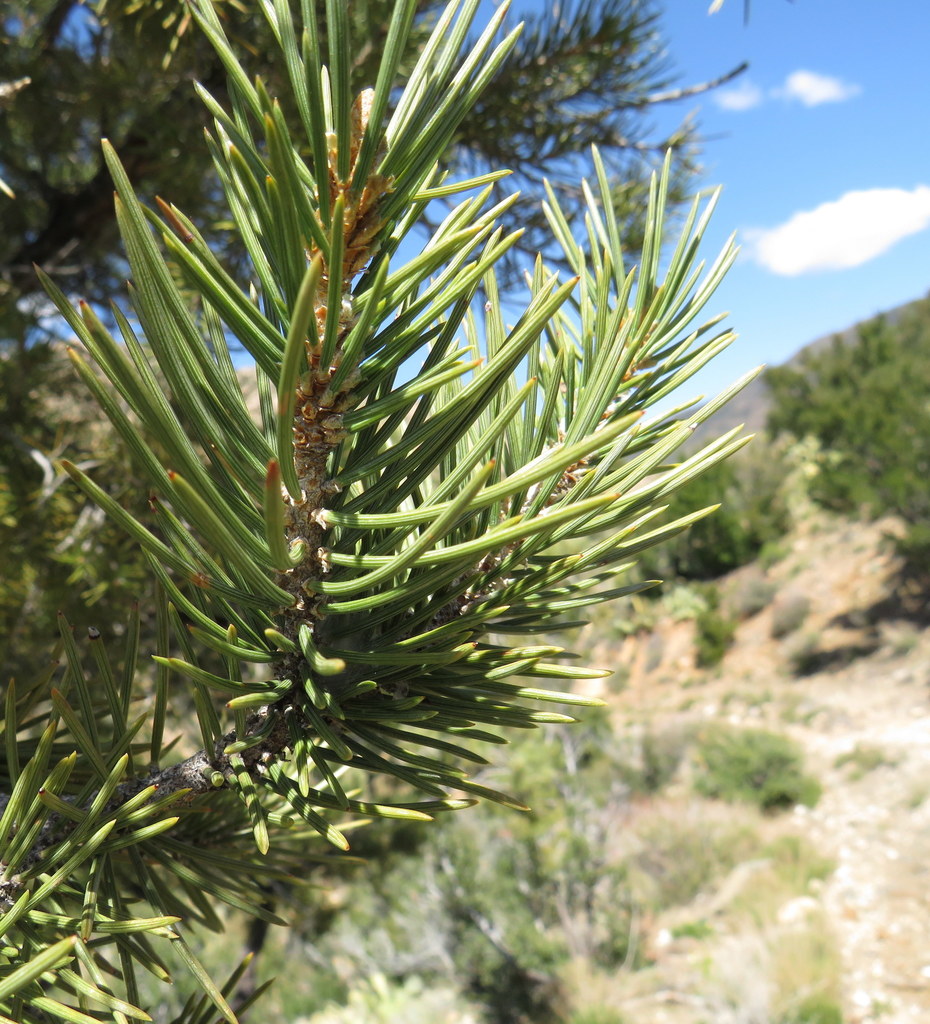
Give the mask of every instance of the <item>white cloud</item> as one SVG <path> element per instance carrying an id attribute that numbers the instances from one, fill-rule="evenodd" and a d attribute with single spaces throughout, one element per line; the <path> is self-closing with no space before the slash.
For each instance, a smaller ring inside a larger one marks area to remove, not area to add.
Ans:
<path id="1" fill-rule="evenodd" d="M 827 103 L 844 101 L 858 94 L 861 90 L 858 85 L 846 82 L 834 77 L 807 70 L 800 69 L 788 74 L 783 87 L 773 90 L 772 94 L 788 100 L 796 100 L 809 107 Z"/>
<path id="2" fill-rule="evenodd" d="M 745 111 L 757 106 L 763 101 L 763 93 L 760 88 L 746 79 L 742 79 L 735 87 L 715 92 L 712 95 L 718 106 L 725 110 L 734 111 Z"/>
<path id="3" fill-rule="evenodd" d="M 799 69 L 788 74 L 783 84 L 765 91 L 747 78 L 742 78 L 732 87 L 715 91 L 711 94 L 714 101 L 720 108 L 733 112 L 740 112 L 752 109 L 760 105 L 768 99 L 779 99 L 789 102 L 799 102 L 805 106 L 811 107 L 826 103 L 841 102 L 859 94 L 862 87 L 834 77 L 807 70 Z"/>
<path id="4" fill-rule="evenodd" d="M 902 239 L 930 227 L 930 186 L 922 185 L 910 190 L 880 188 L 847 192 L 835 201 L 824 203 L 812 210 L 798 212 L 776 228 L 746 232 L 751 256 L 761 265 L 775 274 L 793 276 L 813 271 L 843 269 L 860 265 L 882 254 Z"/>

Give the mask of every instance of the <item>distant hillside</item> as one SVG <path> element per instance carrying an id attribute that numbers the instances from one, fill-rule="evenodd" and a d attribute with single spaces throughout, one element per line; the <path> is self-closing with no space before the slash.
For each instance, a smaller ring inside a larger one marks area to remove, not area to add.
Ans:
<path id="1" fill-rule="evenodd" d="M 765 373 L 748 385 L 715 415 L 699 429 L 695 436 L 697 440 L 709 440 L 740 424 L 744 424 L 747 433 L 756 433 L 764 429 L 771 404 L 771 399 Z M 805 354 L 831 344 L 834 338 L 839 337 L 845 344 L 855 339 L 861 326 L 881 317 L 893 323 L 899 319 L 920 300 L 914 300 L 859 322 L 843 330 L 832 332 L 816 339 L 804 346 L 783 365 L 794 366 L 800 363 Z"/>

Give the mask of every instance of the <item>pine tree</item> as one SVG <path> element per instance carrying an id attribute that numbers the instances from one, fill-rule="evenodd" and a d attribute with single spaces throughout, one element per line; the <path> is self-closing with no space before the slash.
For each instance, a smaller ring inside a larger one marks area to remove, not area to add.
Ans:
<path id="1" fill-rule="evenodd" d="M 268 883 L 294 883 L 325 846 L 347 849 L 346 827 L 357 817 L 424 820 L 484 799 L 519 808 L 520 799 L 475 782 L 466 771 L 510 730 L 571 721 L 565 709 L 590 702 L 556 686 L 601 674 L 537 637 L 557 623 L 647 585 L 623 580 L 637 553 L 685 528 L 707 508 L 655 527 L 669 494 L 743 445 L 737 429 L 684 458 L 679 448 L 735 389 L 700 407 L 669 397 L 733 337 L 701 312 L 735 255 L 731 245 L 706 269 L 697 252 L 714 201 L 695 200 L 668 260 L 662 260 L 671 161 L 651 183 L 639 268 L 626 266 L 606 165 L 595 150 L 583 241 L 576 239 L 554 192 L 544 210 L 567 274 L 538 259 L 527 275 L 524 310 L 512 325 L 504 321 L 495 270 L 520 237 L 498 226 L 512 199 L 489 200 L 503 168 L 458 181 L 437 166 L 460 124 L 514 47 L 520 29 L 500 34 L 505 4 L 485 30 L 470 36 L 479 0 L 453 0 L 442 13 L 399 97 L 392 91 L 417 10 L 416 0 L 395 2 L 375 81 L 359 92 L 352 83 L 349 5 L 327 0 L 323 33 L 310 0 L 297 27 L 285 0 L 262 4 L 279 51 L 280 99 L 244 70 L 210 2 L 191 8 L 229 75 L 228 104 L 198 88 L 212 123 L 206 142 L 252 276 L 243 288 L 211 249 L 194 219 L 165 199 L 144 207 L 113 146 L 103 143 L 130 273 L 130 315 L 113 306 L 114 333 L 87 302 L 75 308 L 51 276 L 41 273 L 44 286 L 77 338 L 69 356 L 151 488 L 148 517 L 123 508 L 85 468 L 64 464 L 72 479 L 143 552 L 157 585 L 157 652 L 139 651 L 138 612 L 129 618 L 118 672 L 103 628 L 81 636 L 61 622 L 63 663 L 8 683 L 0 796 L 0 1013 L 19 1022 L 147 1019 L 139 1004 L 138 971 L 165 977 L 164 948 L 180 953 L 198 987 L 179 1021 L 237 1020 L 234 994 L 245 963 L 216 981 L 197 958 L 197 927 L 220 928 L 222 903 L 265 921 L 280 921 L 263 898 Z M 255 360 L 260 413 L 253 419 L 229 352 L 234 338 Z M 418 252 L 405 243 L 437 198 L 451 208 Z M 193 733 L 168 740 L 171 717 L 190 708 Z M 281 110 L 297 110 L 301 134 L 295 138 Z"/>
<path id="2" fill-rule="evenodd" d="M 112 208 L 111 183 L 96 140 L 110 137 L 135 185 L 147 194 L 167 194 L 183 209 L 196 209 L 201 230 L 232 272 L 248 270 L 238 263 L 239 247 L 225 229 L 229 216 L 222 193 L 201 172 L 201 107 L 190 85 L 196 80 L 227 103 L 224 66 L 181 0 L 2 0 L 4 32 L 0 42 L 0 178 L 16 200 L 0 194 L 0 348 L 31 344 L 47 334 L 46 300 L 31 266 L 38 262 L 68 292 L 107 306 L 125 275 Z M 658 8 L 641 0 L 567 0 L 530 15 L 526 28 L 495 72 L 493 83 L 458 122 L 441 161 L 462 176 L 508 166 L 522 198 L 510 219 L 526 229 L 516 246 L 533 256 L 549 234 L 540 209 L 544 178 L 551 182 L 571 223 L 582 222 L 585 202 L 577 187 L 576 155 L 595 143 L 600 147 L 625 243 L 639 244 L 649 176 L 673 145 L 672 194 L 678 203 L 689 195 L 701 143 L 695 124 L 685 115 L 667 131 L 656 130 L 654 113 L 718 84 L 714 81 L 679 86 L 662 34 Z M 261 73 L 272 95 L 282 96 L 285 68 L 275 59 L 276 39 L 256 2 L 212 0 L 229 39 L 249 55 L 250 73 Z M 375 82 L 394 0 L 353 0 L 348 23 L 354 40 L 348 71 L 355 93 Z M 396 66 L 399 81 L 405 80 L 444 5 L 437 0 L 418 0 L 413 23 Z M 284 100 L 281 111 L 295 139 L 302 132 L 297 109 Z M 742 65 L 720 76 L 721 82 L 742 71 Z M 326 45 L 326 25 L 320 22 L 321 44 Z M 287 0 L 290 10 L 300 10 L 299 0 Z"/>

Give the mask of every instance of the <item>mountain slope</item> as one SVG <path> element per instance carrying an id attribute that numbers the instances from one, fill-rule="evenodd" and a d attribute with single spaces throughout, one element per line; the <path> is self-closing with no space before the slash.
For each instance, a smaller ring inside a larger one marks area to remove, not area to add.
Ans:
<path id="1" fill-rule="evenodd" d="M 749 384 L 695 433 L 696 440 L 708 440 L 713 436 L 717 436 L 740 424 L 744 424 L 747 433 L 757 433 L 764 429 L 771 406 L 771 397 L 765 372 Z M 862 326 L 881 317 L 894 324 L 920 300 L 913 300 L 859 322 L 845 329 L 821 336 L 803 347 L 783 365 L 798 367 L 806 355 L 830 345 L 836 337 L 845 345 L 855 340 Z"/>

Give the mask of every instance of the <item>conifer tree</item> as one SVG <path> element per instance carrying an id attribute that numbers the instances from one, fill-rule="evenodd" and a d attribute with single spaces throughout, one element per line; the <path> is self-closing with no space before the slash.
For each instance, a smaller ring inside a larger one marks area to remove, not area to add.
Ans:
<path id="1" fill-rule="evenodd" d="M 485 29 L 471 34 L 479 0 L 450 0 L 398 96 L 393 88 L 418 6 L 415 0 L 394 3 L 376 79 L 360 91 L 353 85 L 348 4 L 304 0 L 297 25 L 285 0 L 261 4 L 279 51 L 280 98 L 247 73 L 209 1 L 191 8 L 228 73 L 227 103 L 197 88 L 211 123 L 206 142 L 251 273 L 244 289 L 204 240 L 195 215 L 162 198 L 143 205 L 113 146 L 103 142 L 130 274 L 130 316 L 113 306 L 113 334 L 90 304 L 73 305 L 53 278 L 40 270 L 43 285 L 76 336 L 69 357 L 151 487 L 147 518 L 125 509 L 83 468 L 65 463 L 71 478 L 143 552 L 158 586 L 158 651 L 138 651 L 138 613 L 130 616 L 120 672 L 113 671 L 104 628 L 82 636 L 61 621 L 62 663 L 7 684 L 0 782 L 0 1014 L 16 1022 L 148 1020 L 138 992 L 140 970 L 165 978 L 168 945 L 187 963 L 194 992 L 179 1021 L 237 1020 L 231 1001 L 245 964 L 216 980 L 197 957 L 198 928 L 221 928 L 220 904 L 278 923 L 263 896 L 268 882 L 298 879 L 319 850 L 348 848 L 345 823 L 378 817 L 422 820 L 485 799 L 520 808 L 520 796 L 493 791 L 468 775 L 511 730 L 569 721 L 565 706 L 586 704 L 566 682 L 600 675 L 539 636 L 597 604 L 642 588 L 623 579 L 638 552 L 682 530 L 707 508 L 655 527 L 670 494 L 743 444 L 736 429 L 684 457 L 680 446 L 734 389 L 702 406 L 672 394 L 733 338 L 704 308 L 735 254 L 730 245 L 706 268 L 697 252 L 714 200 L 696 198 L 676 244 L 663 257 L 670 160 L 651 184 L 639 267 L 626 266 L 606 166 L 595 150 L 583 233 L 576 237 L 552 191 L 544 210 L 566 274 L 539 258 L 526 275 L 524 310 L 512 325 L 504 320 L 495 269 L 519 239 L 498 224 L 513 199 L 488 200 L 504 168 L 459 181 L 436 163 L 515 43 L 519 28 L 501 34 L 505 4 Z M 253 418 L 229 353 L 233 338 L 255 360 L 260 412 Z M 451 205 L 424 247 L 404 244 L 437 198 Z M 179 706 L 192 709 L 194 733 L 170 738 L 166 724 Z M 300 137 L 289 130 L 282 104 L 298 111 Z"/>
<path id="2" fill-rule="evenodd" d="M 224 68 L 183 0 L 0 0 L 4 31 L 0 39 L 0 351 L 44 338 L 48 331 L 47 304 L 31 267 L 38 262 L 68 292 L 76 290 L 88 301 L 108 304 L 124 277 L 112 208 L 110 179 L 96 140 L 110 137 L 136 187 L 148 193 L 168 191 L 181 209 L 197 209 L 200 229 L 233 272 L 240 249 L 224 229 L 229 218 L 222 193 L 200 171 L 201 106 L 190 85 L 195 79 L 226 103 Z M 540 208 L 544 177 L 551 182 L 570 221 L 580 220 L 585 206 L 577 185 L 576 155 L 595 143 L 601 148 L 624 241 L 639 244 L 649 175 L 673 145 L 672 193 L 677 202 L 688 196 L 701 144 L 697 127 L 682 102 L 743 70 L 723 68 L 717 81 L 679 84 L 662 32 L 659 7 L 650 0 L 565 0 L 530 12 L 525 29 L 495 73 L 493 82 L 460 121 L 441 160 L 462 176 L 507 166 L 522 197 L 510 220 L 527 228 L 517 247 L 535 254 L 548 234 Z M 257 0 L 212 0 L 229 39 L 249 57 L 250 73 L 261 73 L 272 95 L 280 95 L 284 68 L 275 58 L 276 42 Z M 375 82 L 394 0 L 353 0 L 348 11 L 353 40 L 348 69 L 355 92 Z M 396 70 L 400 81 L 407 76 L 444 5 L 440 0 L 420 0 Z M 282 114 L 297 138 L 297 111 L 285 101 Z M 681 106 L 681 117 L 658 119 L 654 113 Z M 326 45 L 326 25 L 320 22 L 321 44 Z M 299 0 L 288 0 L 290 10 L 299 10 Z"/>

